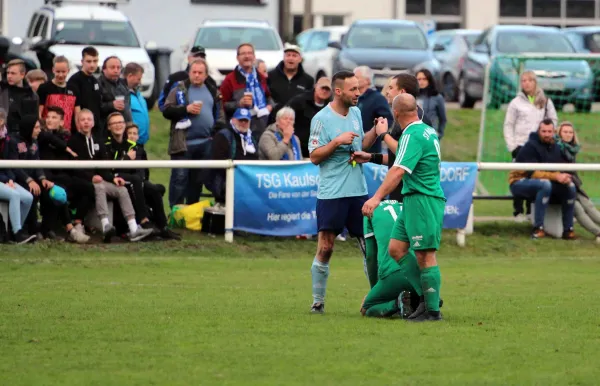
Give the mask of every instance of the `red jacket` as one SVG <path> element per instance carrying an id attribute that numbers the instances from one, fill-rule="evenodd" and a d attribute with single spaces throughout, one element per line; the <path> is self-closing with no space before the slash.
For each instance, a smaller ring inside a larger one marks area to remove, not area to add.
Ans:
<path id="1" fill-rule="evenodd" d="M 221 85 L 220 90 L 222 96 L 222 100 L 227 120 L 231 119 L 232 115 L 239 106 L 239 102 L 243 97 L 246 90 L 246 79 L 236 68 L 225 77 Z M 257 73 L 259 77 L 261 86 L 265 94 L 265 96 L 268 105 L 273 105 L 273 102 L 271 98 L 271 94 L 267 84 L 267 79 L 259 73 Z"/>

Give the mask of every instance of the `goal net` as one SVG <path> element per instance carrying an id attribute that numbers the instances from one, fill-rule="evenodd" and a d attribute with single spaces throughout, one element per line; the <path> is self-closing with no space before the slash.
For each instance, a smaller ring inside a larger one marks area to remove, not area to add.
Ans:
<path id="1" fill-rule="evenodd" d="M 495 56 L 486 69 L 479 138 L 478 162 L 511 162 L 511 155 L 507 149 L 503 133 L 503 128 L 507 105 L 520 91 L 520 75 L 525 71 L 534 71 L 540 86 L 556 107 L 559 122 L 566 121 L 573 123 L 581 146 L 577 159 L 578 163 L 600 163 L 600 102 L 600 55 L 596 54 L 547 55 L 533 54 Z M 480 171 L 477 190 L 480 195 L 509 195 L 508 171 Z M 591 172 L 579 172 L 584 183 L 583 188 L 596 202 L 600 202 L 600 174 Z"/>

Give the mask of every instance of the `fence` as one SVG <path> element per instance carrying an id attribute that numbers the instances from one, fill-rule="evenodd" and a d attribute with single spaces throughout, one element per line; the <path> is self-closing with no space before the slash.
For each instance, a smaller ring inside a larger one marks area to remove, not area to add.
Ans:
<path id="1" fill-rule="evenodd" d="M 233 242 L 234 214 L 234 170 L 237 165 L 251 165 L 270 166 L 301 164 L 307 164 L 309 161 L 233 161 L 229 160 L 189 161 L 156 160 L 142 161 L 103 161 L 99 162 L 93 161 L 39 161 L 17 160 L 0 160 L 0 169 L 11 168 L 18 168 L 29 169 L 42 167 L 48 169 L 126 169 L 149 168 L 165 168 L 169 169 L 176 168 L 201 169 L 226 169 L 226 183 L 225 242 Z M 517 164 L 513 163 L 487 162 L 477 162 L 478 170 L 491 171 L 529 170 L 560 171 L 566 172 L 575 171 L 600 171 L 600 163 L 594 164 L 547 164 L 521 163 Z M 465 243 L 465 235 L 471 233 L 473 229 L 473 217 L 471 213 L 466 228 L 457 230 L 457 243 L 462 247 Z M 509 181 L 505 180 L 506 185 Z"/>
<path id="2" fill-rule="evenodd" d="M 593 103 L 600 101 L 600 54 L 531 54 L 505 55 L 494 56 L 487 65 L 485 71 L 482 108 L 477 157 L 477 162 L 511 162 L 511 156 L 507 149 L 503 134 L 503 128 L 506 112 L 501 107 L 516 97 L 520 89 L 520 76 L 524 71 L 532 70 L 536 75 L 540 86 L 556 107 L 559 122 L 568 121 L 573 123 L 583 148 L 578 157 L 578 162 L 595 163 L 600 162 L 600 142 L 597 134 L 598 130 L 597 123 L 600 114 L 594 112 L 590 113 Z M 506 172 L 498 171 L 483 171 L 479 176 L 477 187 L 480 195 L 509 195 L 508 186 L 505 182 L 508 176 Z M 600 180 L 598 175 L 583 172 L 581 177 L 588 182 L 588 193 L 597 203 L 600 199 Z"/>

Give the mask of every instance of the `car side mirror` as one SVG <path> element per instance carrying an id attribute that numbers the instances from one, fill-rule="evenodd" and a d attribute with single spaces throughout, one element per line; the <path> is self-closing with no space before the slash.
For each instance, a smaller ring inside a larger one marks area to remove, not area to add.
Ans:
<path id="1" fill-rule="evenodd" d="M 489 48 L 484 44 L 479 44 L 474 47 L 474 51 L 478 53 L 489 54 L 490 52 Z"/>
<path id="2" fill-rule="evenodd" d="M 333 49 L 341 50 L 342 48 L 341 43 L 339 42 L 329 42 L 327 46 L 330 48 L 335 48 Z"/>
<path id="3" fill-rule="evenodd" d="M 439 44 L 435 44 L 433 48 L 433 51 L 437 52 L 444 51 L 445 51 L 445 47 L 443 45 Z"/>

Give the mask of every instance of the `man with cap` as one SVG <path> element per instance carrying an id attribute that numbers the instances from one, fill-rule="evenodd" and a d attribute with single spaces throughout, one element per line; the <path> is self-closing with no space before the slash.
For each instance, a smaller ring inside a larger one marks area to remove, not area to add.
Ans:
<path id="1" fill-rule="evenodd" d="M 332 92 L 331 85 L 331 79 L 322 76 L 316 83 L 313 88 L 294 97 L 288 102 L 288 106 L 294 110 L 295 114 L 295 125 L 294 123 L 295 133 L 299 138 L 301 145 L 301 149 L 303 158 L 309 158 L 308 144 L 310 135 L 310 127 L 312 118 L 325 106 L 331 101 Z"/>
<path id="2" fill-rule="evenodd" d="M 275 104 L 274 109 L 271 114 L 271 120 L 274 120 L 275 115 L 279 109 L 286 105 L 292 98 L 311 89 L 314 83 L 314 79 L 304 71 L 302 64 L 301 50 L 299 46 L 286 43 L 284 50 L 284 55 L 283 59 L 276 67 L 268 73 L 268 86 Z"/>
<path id="3" fill-rule="evenodd" d="M 250 129 L 252 117 L 251 110 L 244 108 L 237 108 L 233 114 L 228 127 L 221 130 L 214 136 L 212 151 L 212 160 L 258 160 L 258 136 Z M 223 206 L 225 202 L 225 169 L 213 169 L 211 180 L 213 185 L 208 187 L 214 195 L 217 206 Z"/>
<path id="4" fill-rule="evenodd" d="M 189 77 L 189 65 L 196 59 L 200 58 L 206 60 L 206 54 L 205 49 L 201 46 L 193 46 L 188 54 L 188 65 L 185 70 L 180 71 L 170 74 L 159 96 L 158 103 L 159 108 L 162 112 L 164 109 L 165 100 L 171 90 L 178 82 L 187 80 Z M 216 89 L 218 89 L 216 82 L 210 75 L 206 79 L 205 83 L 212 86 Z"/>

